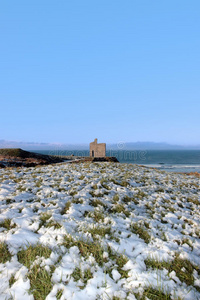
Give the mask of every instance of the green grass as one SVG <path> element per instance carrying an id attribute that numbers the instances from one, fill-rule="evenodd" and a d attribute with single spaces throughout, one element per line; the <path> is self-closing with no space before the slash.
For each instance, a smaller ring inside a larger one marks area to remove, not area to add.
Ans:
<path id="1" fill-rule="evenodd" d="M 75 198 L 72 200 L 72 203 L 79 204 L 83 204 L 83 199 Z"/>
<path id="2" fill-rule="evenodd" d="M 0 227 L 3 227 L 8 230 L 12 229 L 16 227 L 16 224 L 12 224 L 11 225 L 12 221 L 11 219 L 5 219 L 4 221 L 0 222 Z"/>
<path id="3" fill-rule="evenodd" d="M 125 209 L 124 205 L 122 204 L 118 204 L 114 206 L 113 206 L 110 211 L 112 213 L 121 213 L 125 214 L 126 217 L 129 217 L 130 215 L 130 211 Z"/>
<path id="4" fill-rule="evenodd" d="M 148 270 L 149 268 L 156 269 L 168 269 L 170 264 L 169 262 L 161 261 L 160 261 L 157 259 L 151 258 L 149 257 L 144 261 Z"/>
<path id="5" fill-rule="evenodd" d="M 105 208 L 107 207 L 101 200 L 97 199 L 93 199 L 90 201 L 90 205 L 94 207 L 98 207 L 99 205 Z"/>
<path id="6" fill-rule="evenodd" d="M 11 287 L 16 281 L 15 276 L 12 274 L 9 280 L 9 286 Z"/>
<path id="7" fill-rule="evenodd" d="M 191 247 L 192 251 L 193 250 L 193 246 L 191 240 L 190 242 L 189 238 L 186 238 L 182 239 L 181 243 L 183 244 L 181 245 L 186 244 L 190 247 Z"/>
<path id="8" fill-rule="evenodd" d="M 97 184 L 95 184 L 92 186 L 90 187 L 95 190 L 99 188 L 98 187 Z"/>
<path id="9" fill-rule="evenodd" d="M 43 181 L 44 180 L 40 179 L 36 181 L 38 182 L 35 183 L 35 186 L 39 188 L 40 187 L 42 186 L 43 182 Z"/>
<path id="10" fill-rule="evenodd" d="M 30 292 L 33 294 L 34 298 L 35 299 L 42 300 L 46 299 L 47 296 L 50 292 L 53 286 L 52 282 L 51 281 L 51 273 L 44 269 L 46 268 L 41 267 L 38 265 L 34 265 L 32 269 L 30 271 L 28 275 L 28 277 L 30 281 Z"/>
<path id="11" fill-rule="evenodd" d="M 92 211 L 94 212 L 90 212 L 89 211 L 88 216 L 93 218 L 95 222 L 99 223 L 100 221 L 104 222 L 105 216 L 105 215 L 102 211 L 96 210 Z"/>
<path id="12" fill-rule="evenodd" d="M 96 192 L 92 190 L 93 191 L 89 191 L 89 194 L 93 197 L 103 197 L 104 195 L 105 194 L 98 192 L 100 193 L 96 193 Z"/>
<path id="13" fill-rule="evenodd" d="M 125 255 L 118 253 L 111 248 L 109 245 L 107 249 L 109 256 L 109 260 L 110 258 L 113 262 L 114 260 L 114 264 L 117 265 L 117 269 L 120 274 L 122 278 L 128 278 L 128 271 L 130 270 L 123 270 L 124 265 L 128 262 L 128 258 Z M 112 267 L 108 271 L 109 275 L 111 276 Z"/>
<path id="14" fill-rule="evenodd" d="M 99 265 L 101 267 L 106 260 L 103 257 L 104 250 L 101 245 L 97 242 L 84 241 L 80 240 L 75 240 L 69 235 L 65 235 L 64 238 L 62 245 L 66 247 L 67 248 L 69 248 L 73 246 L 77 246 L 79 249 L 80 253 L 83 257 L 87 257 L 92 254 Z"/>
<path id="15" fill-rule="evenodd" d="M 147 298 L 151 300 L 172 300 L 171 296 L 163 291 L 161 290 L 163 289 L 156 289 L 152 287 L 147 287 L 144 291 L 142 297 L 137 296 L 139 297 L 136 299 L 141 300 L 146 300 Z"/>
<path id="16" fill-rule="evenodd" d="M 28 268 L 30 268 L 31 265 L 35 260 L 38 256 L 41 257 L 47 258 L 50 256 L 51 252 L 51 250 L 47 247 L 40 244 L 36 244 L 35 246 L 30 245 L 25 249 L 20 250 L 17 254 L 18 260 L 18 261 L 24 265 Z"/>
<path id="17" fill-rule="evenodd" d="M 63 241 L 62 245 L 63 245 L 68 249 L 71 247 L 76 245 L 75 242 L 75 241 L 71 235 L 65 235 Z"/>
<path id="18" fill-rule="evenodd" d="M 112 190 L 111 189 L 108 185 L 108 180 L 107 180 L 103 178 L 100 180 L 100 182 L 102 187 L 108 190 Z"/>
<path id="19" fill-rule="evenodd" d="M 75 268 L 72 274 L 70 275 L 74 278 L 74 282 L 75 280 L 76 282 L 80 280 L 83 282 L 83 286 L 79 286 L 79 288 L 83 289 L 86 285 L 88 280 L 92 278 L 93 278 L 93 274 L 92 274 L 90 269 L 87 269 L 83 271 L 80 268 L 76 267 Z"/>
<path id="20" fill-rule="evenodd" d="M 70 275 L 75 279 L 73 280 L 77 282 L 78 281 L 82 278 L 82 272 L 80 268 L 76 267 L 75 268 L 72 274 Z"/>
<path id="21" fill-rule="evenodd" d="M 129 184 L 126 180 L 122 180 L 120 184 L 120 185 L 124 187 L 128 187 L 129 185 Z"/>
<path id="22" fill-rule="evenodd" d="M 72 201 L 68 201 L 65 205 L 63 209 L 62 209 L 60 213 L 61 213 L 61 215 L 68 213 L 67 212 L 70 208 L 72 203 L 70 202 Z"/>
<path id="23" fill-rule="evenodd" d="M 34 213 L 37 213 L 39 209 L 36 207 L 35 207 L 32 209 Z M 22 210 L 24 208 L 21 208 L 21 212 Z M 20 211 L 19 210 L 19 212 L 20 212 Z"/>
<path id="24" fill-rule="evenodd" d="M 108 260 L 108 259 L 112 261 L 112 265 L 113 267 L 116 265 L 118 272 L 121 274 L 122 278 L 128 278 L 128 271 L 130 270 L 123 270 L 124 265 L 128 262 L 128 258 L 124 255 L 118 253 L 111 249 L 110 245 L 105 249 L 97 242 L 84 241 L 80 240 L 74 240 L 71 235 L 66 235 L 64 238 L 63 245 L 67 248 L 74 247 L 72 246 L 77 246 L 79 249 L 80 253 L 83 257 L 88 258 L 92 254 L 95 259 L 97 264 L 101 267 L 105 266 L 104 265 Z M 77 279 L 77 282 L 83 275 L 80 269 L 76 268 L 74 272 L 73 277 Z M 105 271 L 107 274 L 108 272 L 111 277 L 111 274 L 112 268 L 106 268 Z M 103 255 L 104 251 L 107 251 L 109 256 L 110 257 L 106 258 Z"/>
<path id="25" fill-rule="evenodd" d="M 122 277 L 123 278 L 128 278 L 128 271 L 130 270 L 123 270 L 124 265 L 128 262 L 128 258 L 125 255 L 119 254 L 116 259 L 116 264 L 118 265 L 117 269 L 120 274 Z"/>
<path id="26" fill-rule="evenodd" d="M 59 289 L 56 294 L 56 299 L 59 300 L 62 296 L 63 290 L 61 289 Z"/>
<path id="27" fill-rule="evenodd" d="M 180 258 L 178 254 L 176 254 L 174 259 L 172 261 L 168 262 L 163 261 L 159 261 L 156 259 L 152 258 L 148 258 L 144 261 L 148 269 L 150 268 L 155 269 L 167 269 L 170 274 L 173 271 L 175 271 L 176 275 L 180 280 L 180 281 L 192 286 L 193 286 L 198 289 L 199 288 L 194 286 L 194 282 L 193 271 L 196 270 L 200 276 L 200 268 L 191 263 L 189 260 Z M 184 267 L 185 271 L 182 271 Z"/>
<path id="28" fill-rule="evenodd" d="M 185 282 L 188 285 L 194 285 L 194 278 L 192 274 L 195 268 L 198 272 L 198 270 L 190 261 L 186 259 L 182 259 L 178 256 L 176 256 L 174 260 L 171 263 L 169 268 L 169 272 L 173 271 L 172 270 L 176 272 L 176 276 L 180 279 L 181 282 Z M 185 272 L 181 270 L 183 269 L 181 268 L 185 268 L 186 270 Z"/>
<path id="29" fill-rule="evenodd" d="M 14 201 L 16 200 L 8 198 L 7 200 L 6 198 L 6 205 L 16 202 Z"/>
<path id="30" fill-rule="evenodd" d="M 119 199 L 119 195 L 117 194 L 116 193 L 113 197 L 112 202 L 114 203 L 118 203 Z"/>
<path id="31" fill-rule="evenodd" d="M 54 229 L 60 229 L 62 227 L 59 222 L 52 220 L 46 224 L 46 226 L 47 228 L 54 227 Z"/>
<path id="32" fill-rule="evenodd" d="M 86 230 L 88 231 L 87 232 L 91 233 L 91 234 L 94 240 L 95 238 L 96 240 L 96 236 L 105 237 L 106 234 L 110 235 L 111 233 L 111 227 L 109 226 L 110 227 L 95 226 Z"/>
<path id="33" fill-rule="evenodd" d="M 42 226 L 46 226 L 45 225 L 48 219 L 49 220 L 50 219 L 52 215 L 48 213 L 43 213 L 40 215 L 39 222 L 40 220 L 39 227 L 40 229 Z"/>
<path id="34" fill-rule="evenodd" d="M 69 192 L 69 195 L 73 197 L 74 196 L 77 194 L 77 191 L 73 190 Z"/>
<path id="35" fill-rule="evenodd" d="M 104 250 L 99 243 L 95 242 L 96 243 L 88 242 L 81 241 L 80 240 L 76 242 L 76 246 L 78 246 L 80 252 L 83 257 L 88 257 L 92 254 L 99 266 L 103 266 L 103 264 L 105 261 L 105 259 L 103 257 Z"/>
<path id="36" fill-rule="evenodd" d="M 132 198 L 126 195 L 126 196 L 123 197 L 122 201 L 127 204 L 131 202 L 132 200 Z"/>
<path id="37" fill-rule="evenodd" d="M 137 198 L 141 200 L 146 197 L 147 197 L 147 194 L 141 190 L 138 190 L 138 193 L 136 194 Z"/>
<path id="38" fill-rule="evenodd" d="M 198 198 L 193 197 L 195 198 L 188 197 L 187 200 L 189 203 L 192 203 L 196 205 L 199 205 L 200 203 L 198 199 Z"/>
<path id="39" fill-rule="evenodd" d="M 133 224 L 131 224 L 130 229 L 132 233 L 139 235 L 139 237 L 145 241 L 145 243 L 149 244 L 148 243 L 150 242 L 151 238 L 151 237 L 148 232 L 146 228 L 141 226 L 140 224 L 140 226 L 135 223 Z"/>
<path id="40" fill-rule="evenodd" d="M 4 263 L 8 261 L 10 261 L 10 260 L 12 256 L 8 249 L 8 247 L 6 243 L 5 242 L 1 242 L 0 245 L 0 263 Z"/>

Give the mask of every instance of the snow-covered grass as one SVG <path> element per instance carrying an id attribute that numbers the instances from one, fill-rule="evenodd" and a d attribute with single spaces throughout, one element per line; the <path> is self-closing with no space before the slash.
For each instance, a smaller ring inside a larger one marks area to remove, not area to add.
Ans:
<path id="1" fill-rule="evenodd" d="M 94 163 L 66 164 L 62 164 L 31 168 L 0 169 L 0 299 L 45 299 L 49 300 L 58 299 L 110 299 L 114 300 L 123 299 L 133 300 L 144 299 L 157 299 L 196 300 L 200 299 L 200 245 L 199 178 L 182 174 L 167 173 L 130 164 Z"/>

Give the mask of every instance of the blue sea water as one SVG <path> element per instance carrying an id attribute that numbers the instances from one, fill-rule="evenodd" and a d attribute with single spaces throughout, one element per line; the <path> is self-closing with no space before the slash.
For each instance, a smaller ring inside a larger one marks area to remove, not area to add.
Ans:
<path id="1" fill-rule="evenodd" d="M 143 165 L 171 172 L 200 172 L 200 150 L 108 150 L 106 153 L 107 156 L 114 156 L 118 159 L 120 163 L 130 163 Z M 71 155 L 80 156 L 89 156 L 89 150 L 48 150 L 40 151 L 42 150 L 37 151 L 33 150 L 35 152 L 52 155 L 58 155 L 67 156 Z"/>

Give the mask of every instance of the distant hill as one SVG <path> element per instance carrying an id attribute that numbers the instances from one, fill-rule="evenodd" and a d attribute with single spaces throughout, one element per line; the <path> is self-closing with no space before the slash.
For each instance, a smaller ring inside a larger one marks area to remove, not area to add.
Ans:
<path id="1" fill-rule="evenodd" d="M 120 142 L 118 143 L 107 143 L 106 147 L 108 151 L 109 150 L 144 150 L 200 150 L 200 144 L 198 145 L 190 145 L 186 146 L 180 145 L 172 145 L 167 143 L 145 142 Z M 73 144 L 68 143 L 64 144 L 43 143 L 25 142 L 18 142 L 12 141 L 0 140 L 0 148 L 22 148 L 28 150 L 52 150 L 56 151 L 65 150 L 88 150 L 89 148 L 89 143 L 85 143 L 79 144 L 81 143 Z M 100 141 L 103 142 L 105 141 Z"/>
<path id="2" fill-rule="evenodd" d="M 8 141 L 4 140 L 0 140 L 0 148 L 20 148 L 28 150 L 55 150 L 53 151 L 62 150 L 85 150 L 89 149 L 89 142 L 87 145 L 86 143 L 82 144 L 71 144 L 45 143 L 26 142 Z"/>
<path id="3" fill-rule="evenodd" d="M 120 149 L 123 150 L 200 150 L 200 145 L 192 146 L 173 145 L 166 143 L 145 142 L 126 142 L 128 143 L 111 144 L 107 145 L 107 149 L 120 150 Z"/>

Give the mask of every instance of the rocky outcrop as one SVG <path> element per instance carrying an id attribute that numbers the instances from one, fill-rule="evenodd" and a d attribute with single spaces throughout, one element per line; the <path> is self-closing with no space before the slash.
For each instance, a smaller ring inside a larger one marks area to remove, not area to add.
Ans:
<path id="1" fill-rule="evenodd" d="M 92 160 L 92 162 L 119 162 L 116 157 L 94 157 Z"/>
<path id="2" fill-rule="evenodd" d="M 17 148 L 12 148 L 10 149 L 0 149 L 0 168 L 7 167 L 22 167 L 20 166 L 28 167 L 32 167 L 38 165 L 45 165 L 54 163 L 63 162 L 63 159 L 57 157 L 46 155 L 36 153 L 22 150 L 23 149 Z"/>
<path id="3" fill-rule="evenodd" d="M 71 163 L 75 163 L 90 162 L 119 162 L 116 157 L 79 157 L 70 162 Z"/>
<path id="4" fill-rule="evenodd" d="M 67 157 L 63 157 L 47 155 L 35 153 L 33 152 L 25 151 L 19 148 L 13 148 L 9 149 L 0 149 L 0 168 L 11 167 L 33 167 L 39 165 L 44 165 L 63 162 L 69 159 L 71 163 L 88 162 L 118 162 L 117 158 L 115 157 L 71 157 L 73 156 Z"/>

